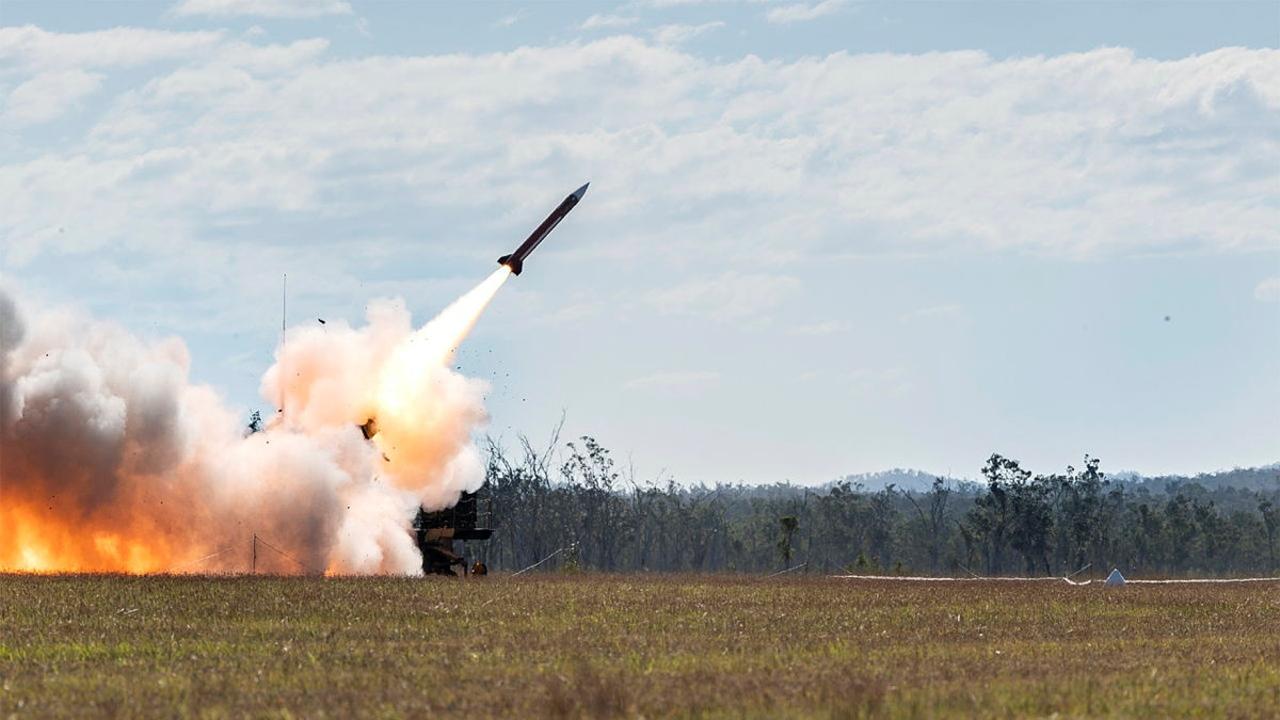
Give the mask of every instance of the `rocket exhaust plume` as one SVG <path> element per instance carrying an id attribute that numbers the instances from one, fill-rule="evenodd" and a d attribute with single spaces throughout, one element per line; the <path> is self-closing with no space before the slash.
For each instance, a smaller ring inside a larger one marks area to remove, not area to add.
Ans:
<path id="1" fill-rule="evenodd" d="M 178 339 L 146 342 L 111 324 L 91 321 L 66 312 L 22 312 L 12 297 L 0 288 L 0 571 L 239 572 L 249 568 L 250 540 L 255 533 L 287 553 L 258 553 L 259 569 L 279 573 L 419 573 L 422 564 L 408 527 L 419 505 L 438 510 L 484 482 L 483 464 L 470 436 L 486 419 L 482 400 L 487 384 L 452 371 L 448 360 L 511 272 L 505 266 L 416 331 L 402 302 L 373 302 L 365 326 L 353 328 L 339 322 L 291 330 L 262 382 L 261 393 L 272 404 L 284 396 L 288 410 L 264 431 L 244 436 L 242 419 L 226 408 L 212 389 L 190 383 L 188 351 Z M 358 426 L 375 418 L 378 430 L 370 444 Z"/>

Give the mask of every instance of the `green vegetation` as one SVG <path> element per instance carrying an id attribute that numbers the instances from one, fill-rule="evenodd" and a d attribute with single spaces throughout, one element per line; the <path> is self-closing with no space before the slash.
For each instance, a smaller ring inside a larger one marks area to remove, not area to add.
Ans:
<path id="1" fill-rule="evenodd" d="M 874 582 L 822 577 L 668 576 L 602 576 L 585 573 L 459 580 L 230 577 L 0 576 L 0 718 L 79 716 L 241 717 L 608 717 L 615 716 L 816 717 L 1058 716 L 1063 717 L 1273 717 L 1280 700 L 1280 600 L 1272 584 L 1076 587 L 1059 582 Z"/>
<path id="2" fill-rule="evenodd" d="M 1098 459 L 1086 456 L 1081 468 L 1037 475 L 1007 456 L 992 455 L 981 469 L 982 484 L 938 479 L 907 490 L 891 486 L 874 490 L 844 480 L 816 490 L 792 485 L 692 487 L 674 484 L 645 485 L 616 467 L 608 451 L 589 436 L 561 447 L 554 441 L 543 451 L 525 441 L 517 458 L 490 442 L 486 494 L 492 499 L 495 534 L 491 542 L 467 548 L 467 556 L 485 560 L 490 568 L 519 570 L 562 548 L 575 548 L 549 564 L 571 561 L 586 570 L 687 572 L 770 572 L 798 564 L 823 572 L 894 573 L 949 575 L 1072 575 L 1088 565 L 1096 578 L 1115 568 L 1137 577 L 1272 575 L 1280 568 L 1280 467 L 1224 474 L 1248 477 L 1252 487 L 1238 488 L 1205 478 L 1136 482 L 1112 480 L 1103 473 Z"/>

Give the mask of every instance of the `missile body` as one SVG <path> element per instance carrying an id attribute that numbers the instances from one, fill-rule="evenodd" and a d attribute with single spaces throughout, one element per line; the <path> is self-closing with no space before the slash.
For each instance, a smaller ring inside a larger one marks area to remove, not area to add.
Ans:
<path id="1" fill-rule="evenodd" d="M 565 198 L 550 214 L 513 253 L 500 257 L 497 262 L 508 267 L 516 276 L 521 273 L 524 261 L 527 257 L 571 210 L 575 207 L 585 194 L 589 184 L 587 183 Z"/>

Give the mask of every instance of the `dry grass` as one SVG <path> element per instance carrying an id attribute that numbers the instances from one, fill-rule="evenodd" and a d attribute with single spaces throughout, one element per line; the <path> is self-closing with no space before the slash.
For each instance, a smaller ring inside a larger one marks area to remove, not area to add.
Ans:
<path id="1" fill-rule="evenodd" d="M 1275 585 L 1130 587 L 1111 590 L 1055 584 L 963 583 L 943 585 L 805 578 L 603 576 L 491 578 L 484 580 L 0 576 L 0 716 L 350 717 L 499 716 L 923 717 L 952 716 L 1273 717 L 1280 713 L 1280 592 Z"/>

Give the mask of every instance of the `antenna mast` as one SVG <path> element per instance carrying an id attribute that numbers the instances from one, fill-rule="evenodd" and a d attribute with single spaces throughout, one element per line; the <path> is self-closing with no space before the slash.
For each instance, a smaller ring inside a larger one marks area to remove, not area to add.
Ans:
<path id="1" fill-rule="evenodd" d="M 287 273 L 284 273 L 282 283 L 282 304 L 281 327 L 281 347 L 280 370 L 280 386 L 279 413 L 283 416 L 285 409 L 286 383 L 286 377 L 284 360 L 285 358 L 285 351 L 287 316 Z"/>

